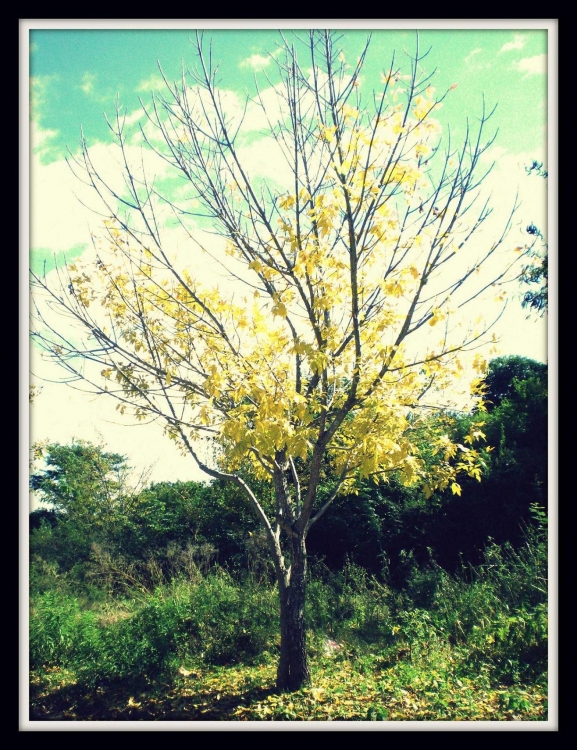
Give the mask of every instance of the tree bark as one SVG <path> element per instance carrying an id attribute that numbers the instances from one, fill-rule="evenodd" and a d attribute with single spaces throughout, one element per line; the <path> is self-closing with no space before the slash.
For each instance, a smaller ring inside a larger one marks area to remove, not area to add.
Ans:
<path id="1" fill-rule="evenodd" d="M 304 615 L 306 584 L 306 550 L 304 538 L 299 535 L 291 538 L 291 563 L 289 581 L 279 581 L 281 647 L 279 664 L 277 674 L 277 689 L 285 691 L 294 691 L 311 682 L 306 647 L 306 635 Z"/>

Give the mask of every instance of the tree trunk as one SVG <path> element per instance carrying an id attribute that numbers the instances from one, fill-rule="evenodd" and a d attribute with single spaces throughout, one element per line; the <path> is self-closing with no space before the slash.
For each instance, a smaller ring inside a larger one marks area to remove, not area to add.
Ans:
<path id="1" fill-rule="evenodd" d="M 290 577 L 288 583 L 283 580 L 279 582 L 281 650 L 277 676 L 277 689 L 282 690 L 295 691 L 310 682 L 310 673 L 308 663 L 306 647 L 306 636 L 304 616 L 306 581 L 306 551 L 304 539 L 293 536 L 291 543 L 291 558 Z"/>

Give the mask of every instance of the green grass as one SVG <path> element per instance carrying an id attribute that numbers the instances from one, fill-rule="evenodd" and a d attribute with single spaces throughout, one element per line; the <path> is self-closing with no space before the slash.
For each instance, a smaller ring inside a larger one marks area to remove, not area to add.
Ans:
<path id="1" fill-rule="evenodd" d="M 313 686 L 290 694 L 277 694 L 274 687 L 279 646 L 276 587 L 247 573 L 240 581 L 218 567 L 192 579 L 178 578 L 146 595 L 136 588 L 131 597 L 116 599 L 80 595 L 64 587 L 32 594 L 30 622 L 30 653 L 32 673 L 32 719 L 88 720 L 134 719 L 372 721 L 506 720 L 543 721 L 547 719 L 547 661 L 546 554 L 543 534 L 531 533 L 520 551 L 490 546 L 483 565 L 453 577 L 434 565 L 414 572 L 405 591 L 396 591 L 352 564 L 336 574 L 317 566 L 310 578 L 306 615 Z"/>

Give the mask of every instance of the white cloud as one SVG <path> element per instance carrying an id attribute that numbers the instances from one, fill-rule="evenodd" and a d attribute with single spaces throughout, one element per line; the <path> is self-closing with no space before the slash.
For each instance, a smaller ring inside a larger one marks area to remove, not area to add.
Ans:
<path id="1" fill-rule="evenodd" d="M 113 88 L 109 87 L 103 90 L 101 81 L 98 80 L 98 75 L 89 72 L 85 72 L 82 77 L 80 85 L 76 87 L 83 91 L 84 94 L 92 100 L 101 103 L 111 104 L 117 98 L 118 94 Z"/>
<path id="2" fill-rule="evenodd" d="M 473 50 L 464 58 L 465 63 L 469 64 L 473 58 L 475 56 L 482 52 L 482 48 L 477 48 Z"/>
<path id="3" fill-rule="evenodd" d="M 512 69 L 525 73 L 525 77 L 533 75 L 547 75 L 547 54 L 543 53 L 535 56 L 519 60 L 512 63 Z"/>
<path id="4" fill-rule="evenodd" d="M 515 34 L 512 42 L 508 42 L 503 45 L 500 51 L 501 53 L 514 50 L 521 49 L 525 46 L 526 40 L 527 39 L 526 35 L 519 34 Z"/>
<path id="5" fill-rule="evenodd" d="M 254 54 L 240 62 L 239 67 L 244 68 L 250 68 L 256 72 L 262 71 L 264 68 L 268 67 L 271 62 L 271 56 L 263 56 L 259 54 Z"/>
<path id="6" fill-rule="evenodd" d="M 280 47 L 274 52 L 263 55 L 256 53 L 253 54 L 239 63 L 239 67 L 244 68 L 250 68 L 255 72 L 259 72 L 268 67 L 272 61 L 272 60 L 280 56 L 284 50 Z"/>
<path id="7" fill-rule="evenodd" d="M 38 121 L 41 115 L 41 111 L 46 103 L 50 93 L 49 89 L 51 85 L 58 80 L 59 76 L 55 74 L 52 75 L 38 76 L 30 78 L 30 113 L 33 121 Z"/>
<path id="8" fill-rule="evenodd" d="M 125 126 L 130 126 L 134 124 L 145 116 L 145 111 L 141 108 L 136 110 L 129 115 L 128 114 L 124 120 Z"/>
<path id="9" fill-rule="evenodd" d="M 527 175 L 526 168 L 535 160 L 546 163 L 545 143 L 543 148 L 525 153 L 512 154 L 499 146 L 495 146 L 484 153 L 482 158 L 485 164 L 496 163 L 486 182 L 486 188 L 491 191 L 493 204 L 506 210 L 511 203 L 517 191 L 519 192 L 519 199 L 521 206 L 516 215 L 515 226 L 519 226 L 522 235 L 527 239 L 525 228 L 529 223 L 534 222 L 542 227 L 546 224 L 547 212 L 547 180 Z"/>
<path id="10" fill-rule="evenodd" d="M 88 72 L 85 72 L 82 78 L 82 83 L 80 87 L 83 92 L 87 95 L 92 94 L 94 90 L 94 86 L 97 76 Z"/>
<path id="11" fill-rule="evenodd" d="M 268 130 L 268 120 L 273 123 L 278 122 L 288 115 L 288 111 L 286 103 L 283 98 L 283 90 L 280 85 L 276 87 L 268 87 L 260 92 L 259 102 L 252 100 L 248 104 L 243 122 L 242 130 L 245 132 Z M 239 113 L 243 111 L 239 101 Z"/>
<path id="12" fill-rule="evenodd" d="M 255 141 L 248 146 L 240 149 L 239 155 L 243 162 L 248 165 L 248 170 L 251 177 L 261 177 L 282 190 L 291 189 L 294 183 L 294 175 L 277 142 L 268 136 Z"/>
<path id="13" fill-rule="evenodd" d="M 40 158 L 44 157 L 50 150 L 52 146 L 51 141 L 60 134 L 56 130 L 42 129 L 34 120 L 30 124 L 30 144 L 31 152 L 38 154 Z"/>
<path id="14" fill-rule="evenodd" d="M 90 228 L 99 226 L 101 219 L 97 212 L 104 210 L 96 197 L 95 192 L 78 178 L 64 159 L 58 160 L 46 165 L 42 163 L 41 158 L 46 141 L 54 135 L 53 131 L 43 131 L 34 126 L 31 132 L 32 140 L 38 147 L 32 154 L 30 164 L 30 248 L 42 248 L 57 252 L 65 251 L 90 240 Z M 98 144 L 89 149 L 90 158 L 107 184 L 120 196 L 126 192 L 122 171 L 122 158 L 117 147 Z M 126 153 L 129 163 L 133 165 L 136 177 L 142 173 L 142 164 L 149 177 L 163 178 L 169 165 L 152 151 L 135 146 L 127 146 Z"/>
<path id="15" fill-rule="evenodd" d="M 506 261 L 516 257 L 514 248 L 530 243 L 531 239 L 526 230 L 528 224 L 535 223 L 547 237 L 547 180 L 528 176 L 525 169 L 533 160 L 546 161 L 545 141 L 542 148 L 526 153 L 510 153 L 500 146 L 494 146 L 482 154 L 479 173 L 494 163 L 493 168 L 481 185 L 477 209 L 488 199 L 492 212 L 486 221 L 479 227 L 462 257 L 471 263 L 474 255 L 485 252 L 502 233 L 517 195 L 517 201 L 520 205 L 513 217 L 510 230 L 490 261 L 480 271 L 495 276 Z M 505 312 L 493 329 L 499 342 L 498 352 L 490 355 L 515 354 L 543 361 L 547 359 L 547 318 L 540 319 L 527 319 L 527 312 L 522 309 L 520 302 L 523 290 L 516 281 L 503 286 L 508 302 Z M 495 290 L 491 287 L 463 311 L 470 320 L 477 314 L 488 320 L 497 315 L 501 304 L 494 304 Z"/>
<path id="16" fill-rule="evenodd" d="M 155 91 L 163 88 L 165 84 L 161 76 L 156 74 L 152 74 L 149 78 L 142 80 L 135 91 Z"/>
<path id="17" fill-rule="evenodd" d="M 46 165 L 41 163 L 40 152 L 32 153 L 30 165 L 30 248 L 42 248 L 57 252 L 65 251 L 87 240 L 89 215 L 76 198 L 74 192 L 82 199 L 89 200 L 90 196 L 85 187 L 74 176 L 64 160 L 56 161 Z"/>
<path id="18" fill-rule="evenodd" d="M 464 62 L 467 67 L 469 71 L 479 71 L 491 68 L 493 64 L 489 61 L 483 62 L 479 60 L 478 55 L 483 52 L 483 48 L 475 48 L 464 58 Z"/>

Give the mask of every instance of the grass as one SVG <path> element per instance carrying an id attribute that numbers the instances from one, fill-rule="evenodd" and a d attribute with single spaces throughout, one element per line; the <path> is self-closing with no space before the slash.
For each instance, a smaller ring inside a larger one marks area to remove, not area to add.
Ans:
<path id="1" fill-rule="evenodd" d="M 270 659 L 258 665 L 200 666 L 196 663 L 166 671 L 161 678 L 111 683 L 89 690 L 76 681 L 74 673 L 55 667 L 34 676 L 32 687 L 31 720 L 118 720 L 335 721 L 438 721 L 442 720 L 543 721 L 547 719 L 546 683 L 544 679 L 528 685 L 508 685 L 492 681 L 484 670 L 476 676 L 468 674 L 468 667 L 455 654 L 436 652 L 428 659 L 399 657 L 399 661 L 390 666 L 390 654 L 368 653 L 361 659 L 348 652 L 334 657 L 316 656 L 311 659 L 312 686 L 290 694 L 278 694 L 274 688 L 276 666 Z"/>
<path id="2" fill-rule="evenodd" d="M 433 564 L 425 569 L 416 569 L 404 591 L 395 591 L 352 564 L 336 574 L 317 566 L 308 588 L 307 621 L 312 685 L 293 693 L 278 694 L 274 687 L 278 654 L 277 597 L 274 586 L 247 574 L 239 581 L 218 567 L 191 579 L 179 578 L 148 593 L 118 599 L 85 597 L 63 587 L 34 594 L 30 610 L 31 720 L 77 720 L 380 721 L 547 720 L 547 671 L 546 559 L 543 535 L 534 534 L 520 551 L 492 546 L 487 550 L 484 564 L 454 578 Z"/>

